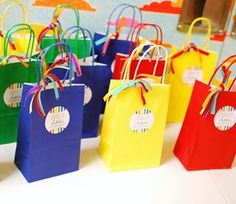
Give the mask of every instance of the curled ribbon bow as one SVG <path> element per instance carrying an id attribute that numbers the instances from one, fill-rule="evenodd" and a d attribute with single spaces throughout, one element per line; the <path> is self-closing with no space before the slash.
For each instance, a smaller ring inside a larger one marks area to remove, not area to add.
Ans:
<path id="1" fill-rule="evenodd" d="M 25 102 L 26 102 L 30 95 L 33 95 L 32 99 L 30 103 L 29 112 L 32 113 L 32 109 L 33 103 L 34 103 L 38 113 L 43 119 L 46 115 L 42 104 L 41 97 L 41 91 L 45 89 L 49 84 L 49 80 L 51 82 L 54 90 L 55 96 L 55 98 L 58 100 L 60 98 L 58 89 L 61 91 L 63 91 L 63 86 L 61 82 L 55 75 L 50 73 L 50 72 L 52 69 L 47 72 L 47 73 L 40 82 L 40 83 L 28 91 L 27 95 L 26 93 Z"/>

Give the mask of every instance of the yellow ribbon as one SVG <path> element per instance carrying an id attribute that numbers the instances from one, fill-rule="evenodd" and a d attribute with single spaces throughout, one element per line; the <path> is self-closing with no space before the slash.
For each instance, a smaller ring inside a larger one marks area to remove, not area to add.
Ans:
<path id="1" fill-rule="evenodd" d="M 218 92 L 222 90 L 222 88 L 221 87 L 217 87 L 213 89 L 212 89 L 210 93 L 208 95 L 203 103 L 201 112 L 200 113 L 201 116 L 205 111 L 213 96 Z"/>

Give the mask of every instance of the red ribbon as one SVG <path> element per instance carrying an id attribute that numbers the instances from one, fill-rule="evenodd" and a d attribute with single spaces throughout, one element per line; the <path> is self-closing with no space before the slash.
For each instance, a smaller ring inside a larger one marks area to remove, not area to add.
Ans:
<path id="1" fill-rule="evenodd" d="M 45 114 L 40 105 L 40 93 L 44 87 L 45 88 L 48 84 L 47 77 L 49 77 L 53 79 L 57 85 L 60 91 L 63 91 L 63 86 L 61 82 L 56 75 L 49 73 L 42 79 L 44 80 L 40 81 L 43 83 L 40 88 L 36 90 L 34 94 L 35 94 L 34 100 L 35 106 L 41 118 L 44 118 L 45 116 Z M 49 71 L 49 72 L 53 70 L 52 69 L 50 70 Z"/>
<path id="2" fill-rule="evenodd" d="M 170 64 L 171 68 L 171 71 L 174 75 L 175 71 L 173 65 L 173 60 L 178 57 L 185 53 L 191 51 L 189 50 L 193 50 L 195 51 L 200 53 L 198 54 L 202 54 L 208 56 L 210 53 L 207 51 L 201 49 L 197 47 L 194 43 L 191 43 L 186 47 L 187 48 L 180 51 L 173 56 L 171 58 L 171 66 Z"/>
<path id="3" fill-rule="evenodd" d="M 57 26 L 55 22 L 51 22 L 48 26 L 43 29 L 39 35 L 38 40 L 37 38 L 38 44 L 38 48 L 40 51 L 40 43 L 41 43 L 43 38 L 50 30 L 54 30 L 55 33 L 55 29 Z M 60 38 L 59 31 L 57 33 L 58 38 L 57 41 L 60 42 Z"/>

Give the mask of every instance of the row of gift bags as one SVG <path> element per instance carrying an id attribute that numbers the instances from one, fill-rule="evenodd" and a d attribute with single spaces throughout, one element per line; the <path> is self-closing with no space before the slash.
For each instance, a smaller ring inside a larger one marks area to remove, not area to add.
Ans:
<path id="1" fill-rule="evenodd" d="M 102 39 L 103 43 L 102 51 L 96 46 L 97 40 L 93 40 L 94 44 L 86 38 L 78 39 L 83 42 L 82 51 L 89 49 L 88 41 L 93 49 L 92 60 L 82 62 L 80 67 L 76 62 L 79 54 L 74 54 L 73 46 L 68 47 L 69 37 L 65 40 L 68 44 L 52 44 L 59 40 L 56 29 L 60 28 L 58 21 L 54 21 L 40 34 L 39 39 L 52 29 L 55 35 L 50 47 L 44 51 L 45 59 L 52 62 L 48 69 L 53 72 L 49 76 L 45 75 L 46 81 L 42 80 L 41 85 L 33 88 L 28 85 L 23 92 L 21 105 L 20 124 L 16 155 L 16 161 L 17 165 L 28 180 L 32 181 L 78 169 L 78 158 L 80 146 L 80 137 L 92 137 L 85 134 L 87 128 L 96 137 L 100 110 L 99 104 L 107 88 L 111 74 L 110 66 L 116 57 L 115 70 L 119 67 L 120 72 L 114 71 L 108 94 L 105 98 L 107 103 L 102 130 L 99 151 L 108 166 L 112 171 L 121 170 L 154 167 L 160 164 L 164 133 L 168 108 L 169 96 L 173 87 L 165 83 L 164 76 L 167 75 L 167 79 L 175 83 L 173 76 L 178 77 L 183 71 L 177 61 L 179 57 L 190 66 L 188 84 L 192 88 L 194 78 L 201 79 L 195 76 L 195 71 L 199 73 L 199 67 L 192 69 L 193 59 L 200 59 L 196 62 L 205 61 L 203 74 L 210 72 L 214 60 L 208 60 L 211 56 L 210 52 L 191 44 L 186 49 L 173 54 L 171 58 L 169 67 L 174 68 L 165 75 L 167 63 L 167 53 L 164 47 L 148 43 L 139 46 L 132 52 L 135 42 L 124 40 L 114 39 L 108 35 L 104 35 Z M 31 81 L 25 78 L 18 82 L 20 74 L 14 75 L 18 83 L 40 81 L 40 74 L 36 71 L 44 69 L 44 60 L 40 60 L 40 69 L 37 68 L 37 61 L 31 60 L 33 72 L 26 69 L 27 65 L 20 61 L 21 70 L 27 70 L 29 75 L 35 79 Z M 107 50 L 117 48 L 116 52 L 107 58 L 110 62 L 106 61 L 107 65 L 95 63 L 94 53 L 103 57 L 112 53 Z M 137 26 L 139 31 L 146 26 L 153 26 L 160 37 L 162 33 L 158 26 L 141 24 Z M 122 51 L 118 43 L 125 44 L 128 55 L 120 55 L 116 53 Z M 69 85 L 64 84 L 64 91 L 59 94 L 58 88 L 63 87 L 57 78 L 65 82 L 70 81 Z M 86 30 L 75 25 L 71 30 L 71 34 Z M 63 166 L 61 163 L 69 155 L 73 159 Z M 79 76 L 81 71 L 83 75 L 72 80 L 75 70 Z M 75 98 L 76 94 L 68 90 L 75 90 L 80 99 L 70 100 Z M 81 105 L 82 100 L 82 106 L 75 111 L 74 107 L 77 103 Z M 62 53 L 62 46 L 67 51 L 66 55 Z M 29 97 L 29 88 L 33 95 L 33 99 Z M 80 114 L 75 115 L 70 112 L 80 111 Z M 144 53 L 143 58 L 139 59 L 140 53 Z M 153 49 L 158 53 L 155 59 Z M 59 59 L 51 60 L 59 54 Z M 16 63 L 6 64 L 12 67 Z M 9 88 L 15 90 L 18 85 Z M 59 139 L 55 134 L 63 135 Z M 33 112 L 29 114 L 28 107 Z M 55 152 L 61 151 L 60 156 Z M 137 36 L 135 41 L 141 40 Z M 4 128 L 9 127 L 6 122 Z M 150 78 L 144 81 L 143 77 Z M 92 39 L 88 31 L 89 39 Z M 58 69 L 50 69 L 58 66 Z M 213 74 L 207 74 L 209 78 Z M 233 133 L 236 127 L 233 125 Z M 40 130 L 37 134 L 34 130 Z M 219 165 L 215 168 L 223 168 Z M 66 63 L 68 68 L 64 69 Z M 16 121 L 18 115 L 15 113 Z M 53 57 L 48 57 L 52 53 Z M 8 76 L 3 78 L 8 80 Z M 44 151 L 48 151 L 45 156 Z M 5 72 L 6 76 L 10 74 Z M 82 130 L 80 135 L 80 126 Z M 48 164 L 49 158 L 51 164 Z M 124 7 L 131 8 L 126 5 Z M 117 72 L 119 76 L 115 76 Z"/>
<path id="2" fill-rule="evenodd" d="M 110 90 L 104 99 L 109 99 L 106 105 L 99 149 L 100 154 L 111 171 L 127 170 L 151 167 L 156 167 L 160 165 L 165 126 L 167 117 L 168 107 L 172 87 L 168 84 L 163 83 L 164 71 L 162 79 L 162 83 L 158 83 L 160 79 L 152 76 L 147 76 L 149 80 L 139 79 L 127 82 L 120 80 L 111 80 Z M 231 168 L 233 162 L 236 154 L 236 93 L 233 89 L 236 78 L 230 81 L 231 70 L 231 66 L 235 64 L 235 55 L 224 61 L 209 78 L 208 83 L 197 79 L 193 86 L 193 90 L 182 127 L 174 149 L 175 154 L 183 164 L 187 170 L 220 169 Z M 213 84 L 219 71 L 223 78 L 221 83 L 217 85 Z M 160 46 L 152 45 L 150 49 L 156 48 L 160 50 Z M 141 61 L 136 68 L 135 73 L 136 75 Z M 146 85 L 150 79 L 155 80 Z"/>
<path id="3" fill-rule="evenodd" d="M 77 69 L 76 61 L 70 60 L 67 67 L 61 66 L 50 67 L 44 76 L 39 72 L 41 80 L 36 86 L 31 84 L 23 84 L 22 103 L 20 109 L 20 120 L 15 162 L 28 181 L 33 181 L 73 171 L 78 169 L 80 146 L 80 141 L 82 133 L 85 85 L 81 82 L 76 83 L 71 81 L 74 74 L 79 78 L 82 71 Z M 134 78 L 129 80 L 128 75 L 132 58 L 141 47 L 135 49 L 127 62 L 123 79 L 111 81 L 109 91 L 104 98 L 107 102 L 102 125 L 99 152 L 110 171 L 116 171 L 156 167 L 160 165 L 161 159 L 171 86 L 164 81 L 166 65 L 161 78 L 150 75 L 137 79 L 137 74 L 141 64 L 150 51 L 156 49 L 157 53 L 155 66 L 153 66 L 153 74 L 158 68 L 159 59 L 166 59 L 168 53 L 164 47 L 149 43 L 149 48 L 145 51 L 136 68 Z M 219 66 L 208 83 L 196 81 L 186 116 L 175 147 L 174 152 L 188 170 L 215 169 L 230 168 L 234 159 L 236 151 L 235 124 L 236 120 L 235 93 L 232 89 L 235 79 L 230 84 L 228 89 L 226 85 L 229 79 L 231 66 L 235 63 L 236 56 L 232 56 Z M 223 72 L 222 81 L 218 86 L 211 84 L 219 69 Z M 69 52 L 69 58 L 73 60 L 73 54 L 67 44 L 56 44 L 53 46 L 64 46 Z M 63 75 L 57 70 L 65 70 L 69 77 L 64 81 L 58 79 Z M 40 71 L 42 71 L 44 57 L 41 61 Z M 50 48 L 44 51 L 45 56 Z"/>
<path id="4" fill-rule="evenodd" d="M 1 120 L 0 125 L 0 144 L 15 142 L 18 128 L 18 116 L 20 99 L 22 84 L 25 82 L 36 82 L 37 77 L 36 74 L 36 62 L 35 58 L 38 56 L 36 48 L 43 49 L 59 41 L 59 25 L 57 28 L 56 23 L 60 24 L 59 20 L 58 20 L 62 13 L 66 9 L 70 9 L 74 11 L 76 18 L 76 23 L 79 24 L 79 14 L 73 5 L 59 5 L 54 11 L 52 23 L 39 32 L 37 36 L 33 29 L 30 25 L 23 23 L 12 26 L 3 36 L 0 46 L 2 47 L 1 51 L 3 51 L 0 74 L 1 80 L 0 82 L 1 86 L 1 97 L 0 101 L 1 111 L 0 116 Z M 82 58 L 90 56 L 91 48 L 91 38 L 78 37 L 79 30 L 79 26 L 75 26 L 63 32 L 62 38 L 60 41 L 65 42 L 71 46 L 77 58 Z M 104 75 L 100 74 L 100 78 L 93 81 L 93 83 L 102 82 L 95 86 L 91 85 L 97 89 L 103 89 L 102 85 L 104 82 L 109 83 L 103 78 L 108 78 L 107 75 L 109 69 L 105 69 L 106 65 L 102 66 L 95 65 L 96 67 L 95 71 L 91 74 L 90 79 L 96 71 L 95 75 L 100 72 L 104 72 Z M 60 49 L 54 47 L 47 53 L 46 62 L 49 64 L 53 62 L 56 57 L 60 54 Z M 89 133 L 86 133 L 84 137 L 88 134 L 88 136 L 97 136 L 96 128 Z M 23 8 L 20 2 L 14 1 L 10 6 L 16 4 Z M 84 67 L 91 65 L 88 63 L 86 66 L 86 61 L 84 59 Z M 72 36 L 76 31 L 76 37 Z M 6 9 L 10 9 L 9 5 Z M 24 62 L 28 62 L 26 66 Z M 87 114 L 91 116 L 91 113 Z M 11 123 L 11 126 L 7 125 Z"/>
<path id="5" fill-rule="evenodd" d="M 1 81 L 2 92 L 1 111 L 0 118 L 7 118 L 0 123 L 0 144 L 2 144 L 16 141 L 18 125 L 18 115 L 22 82 L 36 82 L 36 75 L 35 71 L 36 61 L 33 59 L 38 56 L 36 48 L 43 49 L 57 42 L 64 42 L 68 44 L 77 58 L 83 58 L 89 56 L 91 52 L 91 45 L 92 37 L 85 33 L 87 31 L 79 30 L 79 12 L 75 9 L 73 5 L 59 5 L 53 13 L 52 22 L 36 35 L 31 25 L 25 24 L 19 24 L 14 26 L 8 30 L 3 39 L 2 45 L 4 53 L 3 59 L 1 64 L 2 72 L 0 76 L 5 80 Z M 85 69 L 84 72 L 88 72 L 89 77 L 94 78 L 92 84 L 90 81 L 86 86 L 86 96 L 88 101 L 86 103 L 90 102 L 93 92 L 98 93 L 98 98 L 102 98 L 108 90 L 110 80 L 112 76 L 111 68 L 111 63 L 115 56 L 114 52 L 112 55 L 110 49 L 116 52 L 126 53 L 128 49 L 130 54 L 135 45 L 132 41 L 138 34 L 131 33 L 132 28 L 131 26 L 128 37 L 132 34 L 132 40 L 109 39 L 109 45 L 106 53 L 100 53 L 100 48 L 104 48 L 100 44 L 96 46 L 98 38 L 96 32 L 94 38 L 94 53 L 92 57 L 81 62 L 83 66 L 81 67 L 90 67 L 92 71 L 91 73 L 90 69 Z M 70 9 L 75 17 L 76 26 L 72 26 L 66 30 L 62 28 L 59 18 L 65 9 Z M 54 61 L 54 59 L 61 55 L 61 50 L 53 46 L 48 52 L 46 58 L 46 63 L 51 65 Z M 97 122 L 91 121 L 89 127 L 85 126 L 84 128 L 86 132 L 83 137 L 92 137 L 97 136 Z M 137 8 L 131 5 L 123 4 L 114 9 L 109 18 L 110 22 L 114 13 L 121 9 L 121 11 L 118 16 L 118 20 L 122 14 L 126 9 L 137 10 Z M 29 68 L 25 69 L 25 65 L 21 62 L 17 62 L 11 59 L 13 55 L 21 56 L 21 58 L 29 58 L 30 66 L 28 65 Z M 110 26 L 108 26 L 107 31 L 101 38 L 106 39 L 111 35 Z M 88 125 L 92 114 L 93 115 L 98 115 L 99 112 L 92 113 L 89 111 L 85 111 L 87 115 Z M 99 107 L 100 102 L 98 103 L 94 100 L 86 106 L 91 106 L 88 110 L 92 107 Z M 144 24 L 140 24 L 136 29 L 140 32 L 138 29 L 144 27 Z M 115 67 L 120 67 L 123 65 L 118 63 Z M 110 60 L 99 60 L 103 57 Z M 142 20 L 141 12 L 139 15 L 140 21 Z M 123 56 L 119 61 L 124 62 Z M 91 67 L 90 61 L 94 61 Z M 6 124 L 12 123 L 11 127 Z M 93 130 L 89 132 L 86 130 L 91 130 L 93 126 Z M 95 63 L 95 54 L 97 55 Z M 136 20 L 133 18 L 132 23 Z M 13 50 L 12 47 L 18 48 Z M 103 107 L 105 105 L 101 102 Z M 102 107 L 102 113 L 104 108 Z M 18 81 L 18 76 L 20 77 Z"/>
<path id="6" fill-rule="evenodd" d="M 58 32 L 64 30 L 59 20 L 62 20 L 62 15 L 65 10 L 70 10 L 73 15 L 71 18 L 72 23 L 70 24 L 73 25 L 80 26 L 80 15 L 76 7 L 72 4 L 62 4 L 57 6 L 53 13 L 52 18 L 52 23 L 49 29 L 45 28 L 45 25 L 37 24 L 30 24 L 31 27 L 35 34 L 35 40 L 41 38 L 43 33 L 43 39 L 39 43 L 41 44 L 41 48 L 43 49 L 52 44 L 58 42 Z M 6 25 L 9 21 L 9 16 L 13 14 L 13 11 L 18 13 L 15 13 L 18 18 L 18 16 L 22 17 L 19 22 L 22 23 L 29 24 L 29 10 L 26 4 L 18 0 L 4 0 L 0 2 L 0 6 L 2 10 L 0 29 L 1 29 L 0 47 L 2 47 L 4 42 L 4 35 L 6 30 Z M 27 46 L 28 42 L 32 37 L 28 35 L 29 34 L 24 32 L 20 32 L 11 37 L 14 42 L 14 46 L 18 49 L 11 49 L 9 46 L 8 53 L 11 55 L 20 54 L 24 54 L 27 50 Z M 75 53 L 81 57 L 85 55 L 90 55 L 90 50 L 84 50 L 82 49 L 78 50 L 77 43 L 81 46 L 84 40 L 80 39 L 76 33 L 76 37 L 68 39 L 70 45 Z M 51 50 L 47 57 L 48 61 L 53 61 L 55 56 L 59 54 L 58 49 L 53 49 L 55 50 Z M 90 41 L 85 41 L 89 49 L 90 45 Z M 0 50 L 0 55 L 3 56 L 3 49 Z M 35 42 L 33 51 L 36 51 L 36 44 Z M 52 26 L 58 23 L 58 25 Z M 83 52 L 87 52 L 86 54 Z M 66 36 L 63 37 L 66 38 Z"/>

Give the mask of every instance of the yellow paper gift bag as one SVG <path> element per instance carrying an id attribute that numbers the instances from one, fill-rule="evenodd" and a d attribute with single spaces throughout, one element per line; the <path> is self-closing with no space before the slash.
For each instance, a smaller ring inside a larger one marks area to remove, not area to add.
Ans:
<path id="1" fill-rule="evenodd" d="M 179 122 L 183 121 L 189 102 L 194 84 L 196 79 L 208 82 L 214 71 L 217 61 L 219 55 L 215 52 L 209 50 L 210 44 L 211 26 L 211 22 L 206 18 L 201 17 L 194 20 L 190 27 L 187 35 L 186 42 L 183 49 L 174 54 L 170 56 L 168 64 L 169 71 L 168 72 L 167 81 L 171 86 L 170 102 L 169 107 L 167 120 L 170 122 Z M 204 47 L 197 47 L 195 44 L 191 43 L 191 36 L 194 25 L 199 21 L 208 22 L 208 31 L 205 40 Z"/>
<path id="2" fill-rule="evenodd" d="M 4 0 L 0 2 L 0 6 L 4 7 L 4 9 L 1 16 L 0 17 L 0 25 L 3 36 L 5 36 L 5 32 L 4 34 L 5 29 L 5 25 L 7 20 L 8 14 L 14 7 L 17 7 L 22 15 L 22 18 L 19 23 L 28 23 L 28 17 L 29 15 L 27 6 L 21 2 L 17 0 Z M 32 36 L 28 35 L 28 33 L 24 31 L 20 32 L 19 32 L 11 37 L 11 41 L 14 48 L 11 46 L 9 46 L 8 51 L 9 55 L 17 55 L 24 54 L 27 52 L 27 48 L 28 42 Z M 3 52 L 4 37 L 0 38 L 0 49 L 0 55 L 3 56 Z M 34 37 L 35 38 L 34 41 L 33 53 L 37 52 L 36 51 L 36 38 Z"/>
<path id="3" fill-rule="evenodd" d="M 99 153 L 110 171 L 116 171 L 137 169 L 157 167 L 160 165 L 166 121 L 170 89 L 169 85 L 164 84 L 164 76 L 162 79 L 162 83 L 149 83 L 147 79 L 127 80 L 112 80 L 110 86 L 109 93 L 103 98 L 107 100 L 101 132 L 101 138 L 99 146 Z M 161 46 L 153 45 L 145 52 L 144 57 L 150 49 L 158 48 L 157 49 L 166 49 Z M 129 67 L 133 55 L 132 54 L 126 67 Z M 139 58 L 141 63 L 143 58 Z M 140 64 L 140 62 L 137 66 L 137 70 Z M 157 67 L 158 59 L 155 67 Z M 125 75 L 127 77 L 127 71 Z"/>

